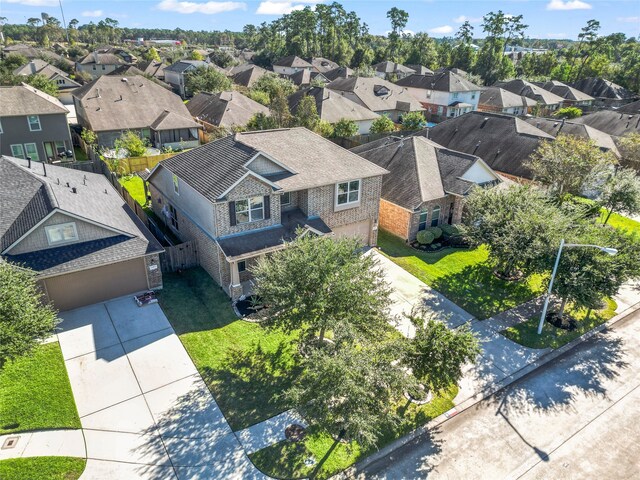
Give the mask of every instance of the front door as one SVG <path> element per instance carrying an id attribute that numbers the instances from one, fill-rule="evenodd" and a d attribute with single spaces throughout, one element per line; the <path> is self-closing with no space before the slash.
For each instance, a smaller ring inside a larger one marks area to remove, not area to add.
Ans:
<path id="1" fill-rule="evenodd" d="M 452 224 L 453 217 L 454 211 L 454 202 L 451 202 L 448 217 L 448 224 Z"/>

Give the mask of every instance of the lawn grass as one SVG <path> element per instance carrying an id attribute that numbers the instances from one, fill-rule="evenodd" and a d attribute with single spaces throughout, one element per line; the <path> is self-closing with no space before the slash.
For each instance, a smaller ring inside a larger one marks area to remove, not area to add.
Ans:
<path id="1" fill-rule="evenodd" d="M 39 429 L 80 428 L 81 426 L 61 350 L 58 342 L 37 346 L 31 354 L 6 363 L 0 371 L 0 435 L 9 433 Z"/>
<path id="2" fill-rule="evenodd" d="M 617 305 L 615 301 L 611 299 L 607 299 L 605 308 L 598 311 L 592 311 L 587 319 L 587 309 L 573 310 L 567 307 L 567 313 L 569 314 L 579 322 L 578 328 L 572 331 L 561 329 L 554 326 L 547 322 L 544 324 L 542 334 L 538 336 L 537 331 L 539 320 L 539 316 L 534 317 L 524 322 L 508 328 L 501 332 L 504 336 L 515 342 L 527 347 L 536 349 L 549 348 L 556 349 L 571 341 L 610 319 L 614 316 Z"/>
<path id="3" fill-rule="evenodd" d="M 78 146 L 74 146 L 74 153 L 76 161 L 88 161 L 89 159 L 86 153 L 82 148 Z"/>
<path id="4" fill-rule="evenodd" d="M 542 293 L 542 275 L 533 275 L 522 281 L 508 282 L 497 278 L 493 273 L 493 269 L 488 263 L 488 250 L 483 246 L 471 249 L 448 248 L 433 253 L 419 251 L 406 244 L 404 240 L 380 229 L 378 240 L 382 253 L 410 273 L 444 295 L 450 300 L 479 319 L 485 319 L 523 303 Z"/>
<path id="5" fill-rule="evenodd" d="M 294 353 L 293 338 L 278 331 L 269 331 L 260 325 L 239 319 L 234 313 L 229 299 L 204 270 L 198 268 L 185 271 L 180 274 L 165 274 L 163 278 L 164 288 L 159 296 L 159 303 L 213 394 L 232 429 L 236 431 L 267 419 L 292 407 L 278 395 L 288 388 L 299 372 Z"/>
<path id="6" fill-rule="evenodd" d="M 136 175 L 127 175 L 120 177 L 119 181 L 122 186 L 126 188 L 129 193 L 137 203 L 144 207 L 147 205 L 147 201 L 145 195 L 143 183 L 142 179 Z"/>
<path id="7" fill-rule="evenodd" d="M 616 213 L 612 213 L 607 223 L 607 224 L 616 229 L 622 231 L 632 234 L 640 235 L 640 222 L 639 222 Z M 601 223 L 606 218 L 607 212 L 603 209 L 600 219 Z"/>
<path id="8" fill-rule="evenodd" d="M 29 458 L 19 458 L 0 461 L 0 479 L 7 480 L 75 480 L 79 478 L 85 469 L 86 459 L 67 457 L 31 457 Z"/>
<path id="9" fill-rule="evenodd" d="M 333 437 L 326 432 L 311 426 L 307 431 L 307 436 L 304 442 L 294 443 L 285 440 L 248 455 L 256 467 L 267 475 L 277 478 L 288 479 L 308 478 L 319 479 L 326 479 L 347 468 L 363 458 L 373 453 L 375 449 L 364 450 L 355 441 L 336 443 Z M 405 402 L 397 407 L 403 421 L 394 428 L 385 428 L 378 443 L 379 448 L 425 424 L 453 407 L 453 399 L 459 390 L 456 386 L 438 395 L 426 405 L 421 405 Z M 310 467 L 303 462 L 312 457 L 316 463 Z"/>

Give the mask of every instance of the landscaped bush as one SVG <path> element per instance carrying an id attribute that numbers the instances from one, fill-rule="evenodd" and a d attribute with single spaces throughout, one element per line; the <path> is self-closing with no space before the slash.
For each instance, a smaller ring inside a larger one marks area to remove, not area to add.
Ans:
<path id="1" fill-rule="evenodd" d="M 435 240 L 435 236 L 434 233 L 429 230 L 422 230 L 417 233 L 417 237 L 416 238 L 419 244 L 422 245 L 429 245 Z"/>
<path id="2" fill-rule="evenodd" d="M 434 235 L 434 239 L 438 239 L 442 236 L 443 232 L 443 230 L 439 227 L 429 227 L 425 230 L 428 231 L 429 231 Z"/>
<path id="3" fill-rule="evenodd" d="M 444 224 L 439 227 L 442 231 L 443 237 L 446 239 L 452 236 L 460 234 L 459 230 L 456 226 L 447 224 Z"/>

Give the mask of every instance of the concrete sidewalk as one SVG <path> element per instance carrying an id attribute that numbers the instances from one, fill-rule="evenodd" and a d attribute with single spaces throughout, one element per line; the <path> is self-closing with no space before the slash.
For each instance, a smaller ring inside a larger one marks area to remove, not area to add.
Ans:
<path id="1" fill-rule="evenodd" d="M 0 436 L 0 461 L 13 458 L 52 456 L 57 456 L 86 458 L 85 442 L 82 430 L 72 430 L 62 429 L 60 430 L 46 430 L 9 434 Z"/>

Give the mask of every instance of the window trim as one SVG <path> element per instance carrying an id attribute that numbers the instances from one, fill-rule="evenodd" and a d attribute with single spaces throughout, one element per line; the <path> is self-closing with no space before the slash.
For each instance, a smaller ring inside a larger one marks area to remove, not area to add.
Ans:
<path id="1" fill-rule="evenodd" d="M 428 209 L 424 209 L 419 212 L 418 223 L 418 231 L 425 230 L 429 225 L 428 226 L 430 219 L 429 211 Z M 422 219 L 423 214 L 425 217 L 424 222 Z"/>
<path id="2" fill-rule="evenodd" d="M 30 131 L 33 132 L 42 131 L 42 128 L 40 120 L 39 115 L 27 115 L 27 119 Z M 31 117 L 35 117 L 37 120 L 38 128 L 36 129 L 32 128 L 32 123 L 30 119 Z"/>
<path id="3" fill-rule="evenodd" d="M 76 222 L 68 222 L 60 224 L 46 226 L 44 228 L 47 240 L 49 246 L 56 246 L 65 244 L 75 242 L 79 240 L 77 229 Z M 55 241 L 51 239 L 50 231 L 55 228 L 59 229 L 69 227 L 67 226 L 71 226 L 73 230 L 74 238 L 65 240 Z"/>
<path id="4" fill-rule="evenodd" d="M 343 209 L 355 207 L 359 206 L 361 199 L 362 183 L 362 179 L 354 179 L 342 182 L 335 183 L 335 188 L 334 205 L 335 209 Z M 344 203 L 339 203 L 340 189 L 340 185 L 345 184 L 347 185 L 346 196 L 347 194 L 347 201 Z M 358 195 L 356 200 L 352 201 L 349 201 L 349 196 L 353 191 L 357 191 Z M 352 182 L 358 182 L 358 186 L 357 190 L 351 190 L 350 186 Z"/>
<path id="5" fill-rule="evenodd" d="M 282 194 L 281 201 L 281 206 L 287 206 L 291 205 L 291 192 L 285 192 Z M 288 199 L 286 202 L 285 199 L 285 195 Z"/>
<path id="6" fill-rule="evenodd" d="M 179 231 L 179 222 L 177 214 L 177 209 L 170 203 L 169 205 L 170 221 L 172 228 L 173 228 L 177 231 Z"/>
<path id="7" fill-rule="evenodd" d="M 37 146 L 37 144 L 33 142 L 28 142 L 30 143 L 25 143 L 24 146 L 25 158 L 29 156 L 31 156 L 32 161 L 40 161 L 39 154 Z M 34 151 L 35 149 L 35 157 L 27 151 L 27 145 L 31 146 L 32 144 Z"/>
<path id="8" fill-rule="evenodd" d="M 264 221 L 266 218 L 265 213 L 266 209 L 265 203 L 264 196 L 254 196 L 235 201 L 235 215 L 236 225 L 246 224 L 260 221 Z M 252 208 L 252 200 L 259 199 L 262 205 L 259 209 L 257 208 Z M 262 210 L 262 218 L 253 218 L 253 210 Z M 240 221 L 237 213 L 246 213 L 249 220 L 244 221 Z M 238 210 L 238 206 L 240 202 L 244 202 L 247 201 L 247 208 L 242 210 Z"/>
<path id="9" fill-rule="evenodd" d="M 11 144 L 10 147 L 12 154 L 13 157 L 16 158 L 26 159 L 24 148 L 25 147 L 21 144 Z M 22 151 L 21 156 L 16 155 L 14 151 L 14 147 L 19 147 L 21 150 Z"/>
<path id="10" fill-rule="evenodd" d="M 237 262 L 237 266 L 238 272 L 239 273 L 245 272 L 247 270 L 246 265 L 246 260 L 242 260 Z"/>
<path id="11" fill-rule="evenodd" d="M 430 226 L 432 227 L 436 227 L 439 225 L 440 221 L 441 208 L 440 205 L 434 205 L 431 210 L 430 221 Z M 437 210 L 438 215 L 434 220 L 434 214 Z M 435 219 L 435 223 L 434 225 L 434 221 Z"/>
<path id="12" fill-rule="evenodd" d="M 175 195 L 180 195 L 179 190 L 179 179 L 177 175 L 176 174 L 172 174 L 173 187 Z"/>

